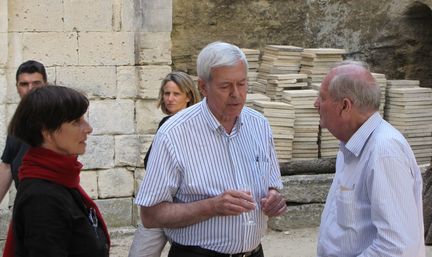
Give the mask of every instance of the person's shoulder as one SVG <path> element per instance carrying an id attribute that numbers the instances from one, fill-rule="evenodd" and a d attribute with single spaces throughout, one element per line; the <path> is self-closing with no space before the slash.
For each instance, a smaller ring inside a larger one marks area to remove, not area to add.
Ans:
<path id="1" fill-rule="evenodd" d="M 399 155 L 408 151 L 412 151 L 410 146 L 407 140 L 401 132 L 389 123 L 387 121 L 383 120 L 379 126 L 375 130 L 371 138 L 375 151 L 379 152 L 382 155 Z"/>
<path id="2" fill-rule="evenodd" d="M 29 198 L 56 199 L 63 199 L 70 194 L 67 188 L 59 184 L 55 183 L 42 179 L 35 179 L 31 178 L 29 179 L 25 179 L 20 182 L 17 193 L 17 197 L 19 196 Z"/>
<path id="3" fill-rule="evenodd" d="M 196 104 L 182 110 L 174 115 L 168 117 L 160 128 L 159 127 L 158 133 L 168 133 L 173 130 L 176 130 L 191 122 L 194 122 L 194 118 L 195 119 L 199 116 L 202 111 L 201 104 L 201 102 Z"/>
<path id="4" fill-rule="evenodd" d="M 263 114 L 249 107 L 246 107 L 246 105 L 243 109 L 241 114 L 243 119 L 247 121 L 251 121 L 258 122 L 266 124 L 268 123 L 268 121 Z"/>

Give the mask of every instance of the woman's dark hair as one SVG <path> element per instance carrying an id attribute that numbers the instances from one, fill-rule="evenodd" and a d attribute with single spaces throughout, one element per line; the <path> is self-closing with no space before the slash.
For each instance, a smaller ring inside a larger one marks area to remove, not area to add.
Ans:
<path id="1" fill-rule="evenodd" d="M 42 130 L 46 130 L 52 132 L 60 128 L 63 123 L 73 121 L 80 118 L 87 110 L 89 103 L 88 99 L 81 93 L 73 89 L 61 86 L 49 85 L 45 87 L 35 88 L 22 98 L 10 123 L 8 129 L 8 134 L 17 138 L 34 147 L 40 146 L 43 142 Z"/>

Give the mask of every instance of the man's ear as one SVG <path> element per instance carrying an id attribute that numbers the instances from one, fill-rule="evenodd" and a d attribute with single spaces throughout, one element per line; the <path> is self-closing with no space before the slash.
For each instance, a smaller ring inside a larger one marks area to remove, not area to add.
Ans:
<path id="1" fill-rule="evenodd" d="M 346 98 L 343 98 L 341 105 L 342 105 L 341 110 L 341 114 L 346 114 L 350 115 L 352 111 L 353 105 L 353 101 L 352 103 L 351 99 L 344 97 Z"/>
<path id="2" fill-rule="evenodd" d="M 198 78 L 198 86 L 199 92 L 200 92 L 202 96 L 207 97 L 207 90 L 205 81 L 200 78 Z"/>

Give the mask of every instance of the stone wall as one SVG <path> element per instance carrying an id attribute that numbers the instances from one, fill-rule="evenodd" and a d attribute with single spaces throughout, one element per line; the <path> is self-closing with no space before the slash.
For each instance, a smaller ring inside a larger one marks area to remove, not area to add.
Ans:
<path id="1" fill-rule="evenodd" d="M 420 79 L 423 86 L 432 87 L 432 67 L 430 63 L 432 56 L 432 0 L 412 0 L 357 1 L 301 0 L 292 1 L 280 0 L 174 0 L 173 12 L 172 55 L 174 68 L 195 72 L 194 58 L 200 49 L 210 41 L 221 40 L 232 42 L 242 47 L 263 49 L 266 44 L 279 44 L 292 45 L 309 48 L 314 47 L 330 47 L 347 49 L 349 58 L 360 59 L 369 63 L 375 72 L 384 73 L 391 79 Z"/>
<path id="2" fill-rule="evenodd" d="M 4 147 L 6 128 L 19 100 L 15 87 L 15 70 L 22 62 L 29 59 L 39 60 L 46 65 L 49 82 L 75 88 L 86 93 L 90 100 L 90 107 L 86 115 L 93 128 L 93 134 L 88 138 L 87 153 L 79 158 L 85 165 L 81 177 L 81 183 L 91 197 L 95 199 L 105 217 L 109 227 L 126 226 L 137 223 L 137 209 L 133 204 L 133 198 L 144 172 L 143 165 L 143 158 L 152 139 L 158 124 L 163 115 L 156 107 L 156 100 L 160 82 L 171 69 L 172 0 L 0 0 L 0 149 Z M 13 189 L 11 195 L 5 199 L 0 206 L 0 247 L 5 234 L 13 196 Z"/>

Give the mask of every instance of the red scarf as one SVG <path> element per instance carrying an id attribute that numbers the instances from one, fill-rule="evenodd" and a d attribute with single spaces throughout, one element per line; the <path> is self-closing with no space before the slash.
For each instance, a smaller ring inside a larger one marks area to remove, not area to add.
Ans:
<path id="1" fill-rule="evenodd" d="M 24 157 L 18 175 L 20 181 L 27 178 L 44 179 L 59 184 L 68 188 L 77 189 L 81 195 L 87 208 L 93 208 L 96 212 L 98 220 L 101 224 L 109 246 L 110 246 L 110 239 L 107 227 L 99 210 L 95 203 L 87 194 L 79 184 L 80 179 L 79 176 L 82 166 L 82 164 L 77 160 L 77 156 L 72 156 L 62 155 L 41 147 L 31 147 Z M 12 226 L 10 224 L 4 250 L 3 257 L 13 257 L 15 245 Z"/>

